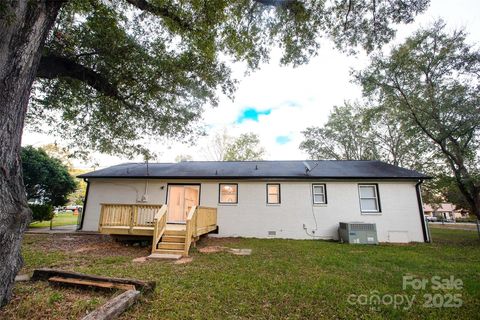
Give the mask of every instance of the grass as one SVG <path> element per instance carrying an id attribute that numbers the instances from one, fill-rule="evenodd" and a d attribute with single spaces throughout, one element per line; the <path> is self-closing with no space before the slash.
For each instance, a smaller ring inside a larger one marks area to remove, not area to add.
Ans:
<path id="1" fill-rule="evenodd" d="M 78 215 L 74 215 L 73 213 L 61 213 L 54 216 L 52 226 L 55 227 L 69 225 L 76 225 L 77 223 Z M 43 228 L 50 227 L 50 221 L 43 221 L 39 222 L 35 222 L 31 223 L 29 227 L 32 228 Z"/>
<path id="2" fill-rule="evenodd" d="M 25 262 L 24 273 L 38 267 L 54 267 L 108 276 L 125 277 L 157 281 L 155 293 L 144 297 L 123 315 L 121 319 L 330 319 L 476 319 L 480 311 L 480 243 L 477 232 L 432 228 L 433 243 L 425 244 L 368 246 L 339 244 L 334 242 L 317 241 L 241 239 L 203 239 L 198 246 L 213 245 L 253 249 L 252 256 L 236 256 L 229 253 L 201 253 L 194 249 L 191 254 L 193 261 L 185 264 L 163 261 L 132 262 L 132 258 L 148 254 L 149 248 L 129 247 L 102 238 L 82 236 L 27 235 L 23 247 Z M 60 302 L 66 300 L 75 305 L 59 318 L 77 318 L 106 299 L 109 293 L 80 298 L 73 302 L 65 298 L 69 289 L 57 289 L 44 284 L 20 284 L 14 290 L 16 300 L 6 308 L 7 312 L 16 309 L 14 319 L 37 318 L 37 310 L 49 309 L 53 315 L 57 315 Z M 444 278 L 452 276 L 462 280 L 464 288 L 457 290 L 433 290 L 429 284 L 425 290 L 402 289 L 402 278 L 405 274 L 420 279 L 429 279 L 433 276 Z M 410 310 L 404 310 L 405 304 L 396 308 L 392 305 L 351 305 L 348 301 L 350 294 L 361 295 L 415 295 L 415 300 Z M 462 307 L 424 308 L 425 294 L 440 294 L 442 298 L 449 294 L 461 294 Z"/>

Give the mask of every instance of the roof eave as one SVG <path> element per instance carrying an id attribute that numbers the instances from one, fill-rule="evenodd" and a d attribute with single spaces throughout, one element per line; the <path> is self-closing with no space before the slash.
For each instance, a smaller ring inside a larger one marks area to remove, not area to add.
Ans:
<path id="1" fill-rule="evenodd" d="M 320 179 L 325 180 L 329 179 L 348 180 L 359 180 L 357 179 L 366 180 L 427 180 L 432 179 L 432 177 L 426 176 L 400 177 L 387 176 L 383 177 L 361 176 L 106 176 L 84 175 L 80 175 L 76 178 L 101 179 L 170 179 L 174 180 L 183 179 L 204 179 L 208 180 L 221 179 L 257 179 L 259 180 L 266 179 L 307 180 L 316 180 Z"/>

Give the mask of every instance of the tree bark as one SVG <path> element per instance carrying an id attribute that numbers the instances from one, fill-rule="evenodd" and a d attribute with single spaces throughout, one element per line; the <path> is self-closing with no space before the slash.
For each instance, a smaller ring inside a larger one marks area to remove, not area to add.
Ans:
<path id="1" fill-rule="evenodd" d="M 31 89 L 41 55 L 42 46 L 49 31 L 52 27 L 63 1 L 51 0 L 20 0 L 16 1 L 5 1 L 0 10 L 0 157 L 0 306 L 5 305 L 11 296 L 15 276 L 24 263 L 20 253 L 23 234 L 31 219 L 31 213 L 28 207 L 22 176 L 20 152 L 22 133 Z"/>

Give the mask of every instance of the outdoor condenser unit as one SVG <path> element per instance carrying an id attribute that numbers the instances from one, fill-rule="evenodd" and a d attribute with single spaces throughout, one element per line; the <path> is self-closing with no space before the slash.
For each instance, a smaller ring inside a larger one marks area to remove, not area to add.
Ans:
<path id="1" fill-rule="evenodd" d="M 343 242 L 353 244 L 378 244 L 378 241 L 376 228 L 376 224 L 359 222 L 340 222 L 339 227 L 339 233 L 340 241 Z"/>

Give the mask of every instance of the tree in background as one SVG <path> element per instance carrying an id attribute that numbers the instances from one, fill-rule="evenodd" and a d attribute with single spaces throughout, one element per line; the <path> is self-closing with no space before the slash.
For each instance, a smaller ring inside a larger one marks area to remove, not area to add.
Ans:
<path id="1" fill-rule="evenodd" d="M 226 60 L 245 61 L 251 71 L 268 60 L 271 47 L 279 46 L 283 53 L 280 63 L 298 65 L 304 63 L 317 52 L 321 36 L 328 36 L 342 49 L 362 47 L 369 51 L 380 47 L 394 36 L 394 24 L 407 23 L 427 8 L 429 0 L 401 0 L 364 2 L 344 1 L 249 0 L 241 1 L 186 1 L 132 0 L 116 1 L 82 0 L 72 1 L 20 0 L 1 2 L 0 12 L 0 122 L 0 306 L 8 302 L 15 276 L 22 264 L 20 249 L 22 237 L 30 219 L 21 173 L 20 150 L 22 132 L 28 110 L 28 124 L 38 129 L 49 128 L 64 139 L 85 153 L 90 150 L 131 155 L 148 151 L 140 142 L 146 136 L 181 138 L 197 130 L 192 123 L 200 118 L 203 104 L 216 105 L 218 89 L 231 97 L 236 87 Z"/>
<path id="2" fill-rule="evenodd" d="M 76 181 L 77 187 L 75 191 L 69 194 L 68 199 L 68 204 L 72 205 L 83 206 L 84 200 L 85 200 L 87 184 L 83 179 L 77 178 L 76 178 L 78 175 L 86 173 L 90 171 L 91 170 L 79 169 L 71 168 L 70 170 L 69 168 L 69 173 L 74 179 Z"/>
<path id="3" fill-rule="evenodd" d="M 202 151 L 204 155 L 208 160 L 217 161 L 224 161 L 226 153 L 228 147 L 231 142 L 232 138 L 228 133 L 226 128 L 223 128 L 221 131 L 216 133 L 206 144 Z"/>
<path id="4" fill-rule="evenodd" d="M 191 155 L 187 154 L 180 154 L 175 157 L 175 162 L 180 163 L 178 162 L 192 161 L 193 159 L 193 157 Z"/>
<path id="5" fill-rule="evenodd" d="M 443 203 L 451 203 L 455 206 L 457 210 L 461 210 L 471 212 L 470 206 L 463 195 L 459 189 L 454 177 L 453 177 L 447 173 L 438 173 L 432 180 L 425 183 L 425 187 L 422 190 L 422 197 L 425 203 L 435 206 L 439 207 Z"/>
<path id="6" fill-rule="evenodd" d="M 375 159 L 377 156 L 376 146 L 371 133 L 371 129 L 364 119 L 364 115 L 360 106 L 356 104 L 345 103 L 343 106 L 335 106 L 329 116 L 327 123 L 322 127 L 308 127 L 303 133 L 305 138 L 300 145 L 300 149 L 305 151 L 311 159 L 359 160 L 366 160 Z"/>
<path id="7" fill-rule="evenodd" d="M 28 201 L 33 203 L 44 204 L 54 206 L 60 206 L 65 205 L 68 201 L 68 196 L 76 190 L 77 185 L 73 177 L 69 174 L 68 169 L 61 161 L 52 157 L 48 156 L 45 150 L 33 148 L 32 146 L 22 147 L 22 166 L 24 183 Z"/>
<path id="8" fill-rule="evenodd" d="M 73 168 L 72 160 L 73 156 L 69 151 L 67 148 L 61 146 L 56 143 L 51 143 L 43 145 L 40 148 L 43 150 L 51 157 L 61 161 L 63 165 L 65 165 L 68 169 Z"/>
<path id="9" fill-rule="evenodd" d="M 335 107 L 330 114 L 327 123 L 322 127 L 310 127 L 303 131 L 304 139 L 300 145 L 300 149 L 305 151 L 311 159 L 360 160 L 381 160 L 391 164 L 421 170 L 426 160 L 418 157 L 419 153 L 427 154 L 428 145 L 414 136 L 415 128 L 407 127 L 400 122 L 394 109 L 365 106 L 355 103 L 354 104 L 346 102 L 343 106 Z"/>
<path id="10" fill-rule="evenodd" d="M 435 147 L 439 158 L 444 161 L 455 178 L 456 184 L 469 206 L 470 211 L 480 219 L 480 142 L 479 138 L 480 128 L 480 51 L 466 43 L 464 30 L 447 32 L 443 21 L 438 21 L 429 28 L 419 30 L 402 44 L 394 48 L 388 56 L 377 54 L 372 58 L 370 66 L 356 76 L 363 86 L 365 95 L 397 110 L 402 115 L 397 119 L 409 126 L 416 127 L 421 134 L 418 138 L 428 139 Z"/>
<path id="11" fill-rule="evenodd" d="M 265 150 L 260 144 L 260 140 L 257 134 L 251 133 L 245 133 L 234 139 L 227 147 L 225 152 L 224 161 L 235 161 L 258 160 L 262 160 L 265 154 Z"/>
<path id="12" fill-rule="evenodd" d="M 60 145 L 56 143 L 49 143 L 51 144 L 42 145 L 40 148 L 46 152 L 50 157 L 59 160 L 66 167 L 68 168 L 68 172 L 71 177 L 73 177 L 77 185 L 76 190 L 68 195 L 68 200 L 67 204 L 74 205 L 82 205 L 85 197 L 87 183 L 83 180 L 75 177 L 79 175 L 87 172 L 88 170 L 77 169 L 73 167 L 72 159 L 74 156 L 67 148 Z"/>

